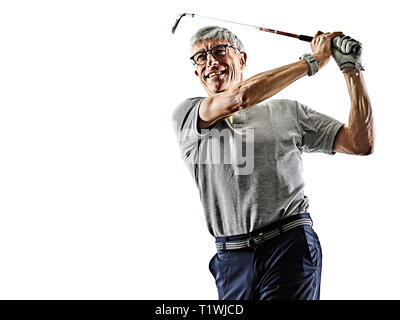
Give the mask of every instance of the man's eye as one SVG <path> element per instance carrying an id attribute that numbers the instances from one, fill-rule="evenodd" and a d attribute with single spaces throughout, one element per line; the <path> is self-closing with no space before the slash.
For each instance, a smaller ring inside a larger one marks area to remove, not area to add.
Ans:
<path id="1" fill-rule="evenodd" d="M 206 55 L 204 54 L 200 54 L 196 56 L 196 61 L 204 61 L 206 59 Z"/>
<path id="2" fill-rule="evenodd" d="M 219 56 L 224 56 L 225 54 L 225 50 L 223 49 L 218 49 L 214 51 L 214 55 Z"/>

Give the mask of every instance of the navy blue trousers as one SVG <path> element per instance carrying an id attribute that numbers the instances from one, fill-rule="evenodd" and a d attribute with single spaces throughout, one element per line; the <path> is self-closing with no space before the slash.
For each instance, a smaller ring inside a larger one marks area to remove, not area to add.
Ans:
<path id="1" fill-rule="evenodd" d="M 209 266 L 211 272 L 215 279 L 220 300 L 319 300 L 320 294 L 320 285 L 322 262 L 322 255 L 320 243 L 317 235 L 309 225 L 295 227 L 253 248 L 227 251 L 218 251 L 211 260 Z"/>

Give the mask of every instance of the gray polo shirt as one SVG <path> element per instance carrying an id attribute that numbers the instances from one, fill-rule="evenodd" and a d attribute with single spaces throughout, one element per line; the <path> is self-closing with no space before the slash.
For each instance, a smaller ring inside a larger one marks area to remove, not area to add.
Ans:
<path id="1" fill-rule="evenodd" d="M 239 111 L 234 116 L 232 123 L 229 118 L 219 120 L 207 129 L 198 129 L 197 124 L 199 107 L 204 97 L 186 99 L 173 112 L 173 122 L 180 149 L 181 155 L 197 185 L 204 210 L 208 229 L 213 236 L 227 236 L 248 233 L 283 218 L 303 212 L 307 212 L 309 202 L 303 191 L 304 185 L 302 174 L 302 152 L 322 152 L 333 155 L 332 148 L 335 137 L 343 123 L 323 114 L 319 113 L 296 101 L 286 100 L 269 100 Z"/>

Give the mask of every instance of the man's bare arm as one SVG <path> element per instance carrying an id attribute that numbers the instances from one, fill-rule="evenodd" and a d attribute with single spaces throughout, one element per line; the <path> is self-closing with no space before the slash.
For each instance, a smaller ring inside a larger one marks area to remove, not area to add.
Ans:
<path id="1" fill-rule="evenodd" d="M 199 110 L 199 128 L 206 128 L 215 122 L 232 114 L 240 110 L 256 104 L 274 95 L 287 86 L 296 80 L 302 77 L 308 73 L 309 67 L 306 61 L 300 59 L 300 61 L 269 71 L 263 72 L 241 82 L 228 91 L 212 95 L 203 100 Z"/>
<path id="2" fill-rule="evenodd" d="M 349 154 L 368 155 L 373 152 L 375 135 L 373 117 L 371 105 L 363 77 L 362 72 L 350 71 L 352 72 L 344 72 L 344 76 L 346 80 L 351 102 L 351 108 L 349 118 L 349 122 L 347 126 L 342 126 L 338 133 L 334 142 L 333 149 L 334 152 L 340 152 Z"/>
<path id="3" fill-rule="evenodd" d="M 199 119 L 198 126 L 200 129 L 208 127 L 220 119 L 224 118 L 240 110 L 254 105 L 271 97 L 292 83 L 310 72 L 307 61 L 301 60 L 294 63 L 269 71 L 258 74 L 246 80 L 242 81 L 226 92 L 211 95 L 202 101 L 199 111 Z M 311 43 L 314 58 L 317 60 L 319 70 L 328 63 L 331 55 L 331 39 L 343 33 L 339 32 L 327 33 L 323 34 L 319 30 Z"/>

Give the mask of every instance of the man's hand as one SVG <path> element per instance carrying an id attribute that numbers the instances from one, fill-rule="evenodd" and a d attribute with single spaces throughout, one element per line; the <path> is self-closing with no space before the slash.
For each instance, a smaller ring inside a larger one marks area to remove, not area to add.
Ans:
<path id="1" fill-rule="evenodd" d="M 311 47 L 313 54 L 314 58 L 316 59 L 318 64 L 318 68 L 320 69 L 328 63 L 332 53 L 331 44 L 331 40 L 336 37 L 342 35 L 342 32 L 337 32 L 329 33 L 331 32 L 323 33 L 322 31 L 318 31 L 315 35 L 311 43 Z"/>
<path id="2" fill-rule="evenodd" d="M 348 67 L 354 68 L 358 70 L 364 70 L 364 69 L 361 63 L 362 62 L 361 57 L 361 43 L 356 40 L 344 35 L 340 35 L 333 39 L 332 54 L 336 62 L 341 70 L 342 70 Z M 354 53 L 353 48 L 358 47 L 357 53 Z"/>

